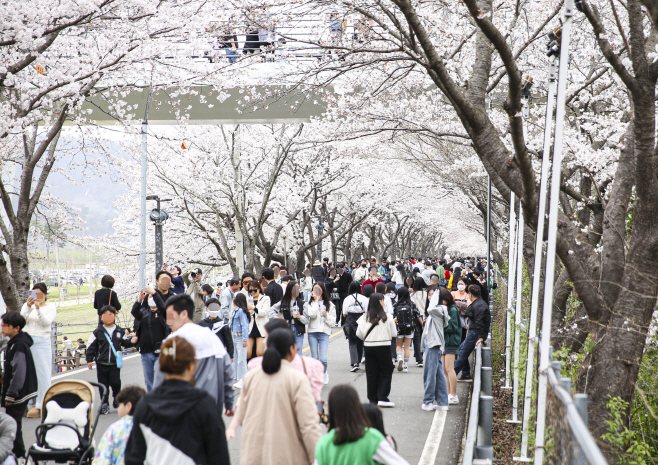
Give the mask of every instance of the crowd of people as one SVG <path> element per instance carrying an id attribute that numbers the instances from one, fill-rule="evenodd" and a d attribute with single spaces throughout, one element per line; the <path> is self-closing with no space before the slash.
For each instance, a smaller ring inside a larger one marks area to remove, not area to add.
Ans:
<path id="1" fill-rule="evenodd" d="M 133 328 L 121 328 L 115 320 L 121 305 L 111 276 L 104 276 L 94 302 L 99 321 L 85 348 L 86 362 L 109 392 L 100 410 L 104 414 L 110 413 L 110 398 L 121 419 L 107 430 L 96 452 L 96 464 L 135 463 L 230 463 L 227 443 L 241 427 L 240 463 L 288 463 L 407 463 L 397 454 L 395 442 L 385 431 L 379 408 L 396 407 L 390 399 L 393 371 L 408 372 L 412 345 L 417 367 L 423 368 L 423 410 L 449 410 L 449 405 L 458 403 L 456 375 L 470 379 L 469 354 L 487 338 L 490 329 L 489 292 L 486 261 L 469 257 L 450 260 L 449 256 L 440 259 L 380 261 L 374 258 L 333 265 L 328 259 L 310 264 L 300 273 L 275 263 L 262 270 L 259 278 L 248 272 L 213 288 L 198 268 L 184 272 L 178 267 L 164 268 L 155 275 L 155 283 L 141 290 L 131 309 Z M 16 427 L 12 451 L 17 458 L 26 455 L 20 427 L 23 415 L 40 416 L 42 396 L 51 384 L 50 328 L 57 311 L 48 301 L 45 283 L 36 283 L 20 313 L 6 313 L 1 317 L 5 351 L 2 403 Z M 328 409 L 322 400 L 322 388 L 329 383 L 328 356 L 329 337 L 340 325 L 348 342 L 351 372 L 358 372 L 365 363 L 368 405 L 361 405 L 358 393 L 349 385 L 335 385 L 328 396 Z M 121 386 L 122 348 L 138 347 L 146 388 Z M 311 357 L 302 355 L 306 338 Z M 222 414 L 232 419 L 225 429 Z M 240 389 L 239 403 L 234 399 Z"/>

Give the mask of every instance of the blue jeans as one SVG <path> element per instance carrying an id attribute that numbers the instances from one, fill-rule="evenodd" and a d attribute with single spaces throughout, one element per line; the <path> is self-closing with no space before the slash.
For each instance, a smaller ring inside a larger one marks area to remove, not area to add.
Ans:
<path id="1" fill-rule="evenodd" d="M 152 353 L 141 353 L 141 359 L 147 393 L 151 391 L 153 387 L 153 383 L 155 370 L 155 365 L 158 360 L 159 356 L 151 352 Z"/>
<path id="2" fill-rule="evenodd" d="M 469 331 L 466 337 L 460 346 L 459 350 L 459 354 L 457 359 L 454 365 L 455 372 L 457 375 L 463 370 L 467 376 L 471 376 L 471 369 L 470 364 L 468 358 L 475 348 L 475 345 L 478 339 L 478 333 L 475 331 Z"/>
<path id="3" fill-rule="evenodd" d="M 404 284 L 396 284 L 395 287 L 396 285 L 396 290 L 397 290 L 404 286 Z"/>
<path id="4" fill-rule="evenodd" d="M 423 402 L 428 403 L 436 401 L 438 405 L 448 405 L 448 398 L 447 383 L 443 369 L 441 346 L 436 346 L 431 348 L 426 348 L 425 353 L 425 360 L 423 378 L 425 392 Z"/>
<path id="5" fill-rule="evenodd" d="M 312 333 L 308 333 L 308 340 L 312 357 L 319 360 L 323 363 L 325 373 L 327 370 L 327 359 L 329 336 L 328 334 L 321 332 L 316 332 Z"/>
<path id="6" fill-rule="evenodd" d="M 296 342 L 298 349 L 297 353 L 302 357 L 303 353 L 304 333 L 299 334 L 297 330 L 294 322 L 293 321 L 292 326 L 293 332 L 295 335 Z"/>
<path id="7" fill-rule="evenodd" d="M 236 50 L 226 49 L 226 55 L 228 58 L 229 63 L 235 63 L 237 59 L 236 57 L 238 56 L 238 51 Z"/>
<path id="8" fill-rule="evenodd" d="M 247 348 L 243 346 L 243 336 L 232 336 L 234 345 L 233 364 L 233 372 L 238 380 L 241 380 L 247 372 Z"/>

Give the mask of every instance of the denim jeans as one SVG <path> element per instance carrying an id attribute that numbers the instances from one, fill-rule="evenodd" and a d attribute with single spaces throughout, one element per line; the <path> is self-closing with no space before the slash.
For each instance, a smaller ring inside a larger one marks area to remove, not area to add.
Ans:
<path id="1" fill-rule="evenodd" d="M 319 360 L 323 363 L 325 373 L 327 370 L 327 359 L 329 336 L 328 334 L 321 332 L 316 332 L 312 333 L 308 333 L 308 340 L 312 357 Z"/>
<path id="2" fill-rule="evenodd" d="M 437 346 L 430 348 L 426 348 L 425 353 L 425 360 L 423 377 L 425 393 L 423 403 L 431 403 L 435 400 L 438 405 L 448 405 L 448 396 L 447 383 L 443 369 L 441 346 Z"/>
<path id="3" fill-rule="evenodd" d="M 141 353 L 141 359 L 147 393 L 151 391 L 153 387 L 154 376 L 155 370 L 155 365 L 158 360 L 159 355 L 152 353 Z"/>
<path id="4" fill-rule="evenodd" d="M 235 63 L 237 59 L 236 57 L 238 56 L 238 50 L 226 49 L 226 55 L 228 58 L 229 63 Z"/>
<path id="5" fill-rule="evenodd" d="M 234 345 L 233 364 L 233 372 L 237 380 L 241 380 L 247 372 L 247 348 L 243 346 L 243 338 L 240 334 L 240 336 L 232 336 Z"/>
<path id="6" fill-rule="evenodd" d="M 303 353 L 304 333 L 299 334 L 296 329 L 295 325 L 294 321 L 291 326 L 292 326 L 293 332 L 295 335 L 296 342 L 298 349 L 297 353 L 302 357 Z"/>
<path id="7" fill-rule="evenodd" d="M 457 359 L 454 365 L 455 373 L 458 375 L 462 370 L 469 376 L 471 376 L 471 369 L 470 364 L 468 358 L 473 351 L 476 343 L 478 339 L 478 333 L 475 331 L 469 331 L 466 337 L 460 346 L 459 350 L 459 354 Z"/>

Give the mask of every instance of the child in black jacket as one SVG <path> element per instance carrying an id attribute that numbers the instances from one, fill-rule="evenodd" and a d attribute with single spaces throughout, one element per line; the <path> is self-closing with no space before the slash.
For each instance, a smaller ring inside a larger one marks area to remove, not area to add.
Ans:
<path id="1" fill-rule="evenodd" d="M 218 337 L 221 340 L 230 356 L 232 362 L 233 361 L 234 345 L 231 330 L 228 324 L 225 324 L 223 319 L 219 317 L 221 309 L 220 306 L 220 302 L 215 298 L 211 298 L 206 302 L 206 306 L 209 316 L 198 323 L 201 326 L 210 328 Z"/>
<path id="2" fill-rule="evenodd" d="M 115 324 L 116 314 L 116 310 L 113 306 L 106 305 L 100 310 L 100 315 L 103 325 L 100 325 L 93 331 L 88 343 L 86 354 L 86 358 L 89 370 L 93 369 L 92 363 L 95 359 L 97 368 L 97 379 L 99 383 L 104 385 L 108 391 L 108 395 L 106 400 L 101 407 L 101 414 L 109 414 L 109 388 L 112 388 L 114 399 L 113 406 L 116 410 L 118 407 L 116 397 L 121 390 L 120 368 L 117 367 L 116 354 L 124 347 L 131 347 L 132 344 L 125 334 L 125 329 L 122 328 Z"/>

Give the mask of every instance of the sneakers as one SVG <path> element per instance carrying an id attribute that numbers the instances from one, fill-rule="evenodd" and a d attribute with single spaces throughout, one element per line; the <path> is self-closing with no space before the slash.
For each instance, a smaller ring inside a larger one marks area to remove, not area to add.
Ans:
<path id="1" fill-rule="evenodd" d="M 422 410 L 427 411 L 433 411 L 434 409 L 434 405 L 431 403 L 423 403 L 422 407 Z"/>
<path id="2" fill-rule="evenodd" d="M 243 383 L 243 379 L 239 380 L 233 385 L 234 390 L 235 389 L 242 389 Z"/>
<path id="3" fill-rule="evenodd" d="M 408 365 L 406 364 L 404 364 L 402 368 L 402 372 L 405 373 L 409 372 L 408 371 Z"/>
<path id="4" fill-rule="evenodd" d="M 110 408 L 108 403 L 103 403 L 101 407 L 101 414 L 105 415 L 110 413 Z"/>
<path id="5" fill-rule="evenodd" d="M 361 363 L 365 363 L 366 359 L 365 360 L 365 356 L 363 356 L 361 362 Z"/>
<path id="6" fill-rule="evenodd" d="M 422 361 L 420 361 L 416 363 L 417 368 L 418 367 L 422 367 L 424 366 Z"/>
<path id="7" fill-rule="evenodd" d="M 353 365 L 350 370 L 350 372 L 355 372 L 359 370 L 359 366 L 357 365 Z"/>
<path id="8" fill-rule="evenodd" d="M 449 406 L 447 405 L 437 405 L 433 407 L 435 408 L 433 409 L 440 411 L 449 411 Z"/>
<path id="9" fill-rule="evenodd" d="M 113 402 L 113 407 L 114 409 L 118 409 L 119 408 L 119 404 L 116 400 L 115 398 Z"/>
<path id="10" fill-rule="evenodd" d="M 328 372 L 325 372 L 324 375 L 324 383 L 326 386 L 329 382 L 329 379 Z"/>
<path id="11" fill-rule="evenodd" d="M 397 363 L 397 369 L 398 371 L 402 371 L 403 367 L 403 363 L 404 363 L 402 358 L 398 358 Z"/>
<path id="12" fill-rule="evenodd" d="M 378 406 L 384 408 L 391 408 L 395 407 L 395 404 L 393 402 L 389 401 L 378 401 Z"/>
<path id="13" fill-rule="evenodd" d="M 459 404 L 459 401 L 458 396 L 455 395 L 455 396 L 450 395 L 448 396 L 449 400 L 449 404 Z"/>
<path id="14" fill-rule="evenodd" d="M 35 408 L 37 407 L 32 407 L 27 413 L 27 418 L 40 418 L 41 416 L 40 409 Z"/>
<path id="15" fill-rule="evenodd" d="M 472 377 L 468 374 L 462 372 L 461 377 L 457 380 L 462 381 L 472 381 Z"/>

